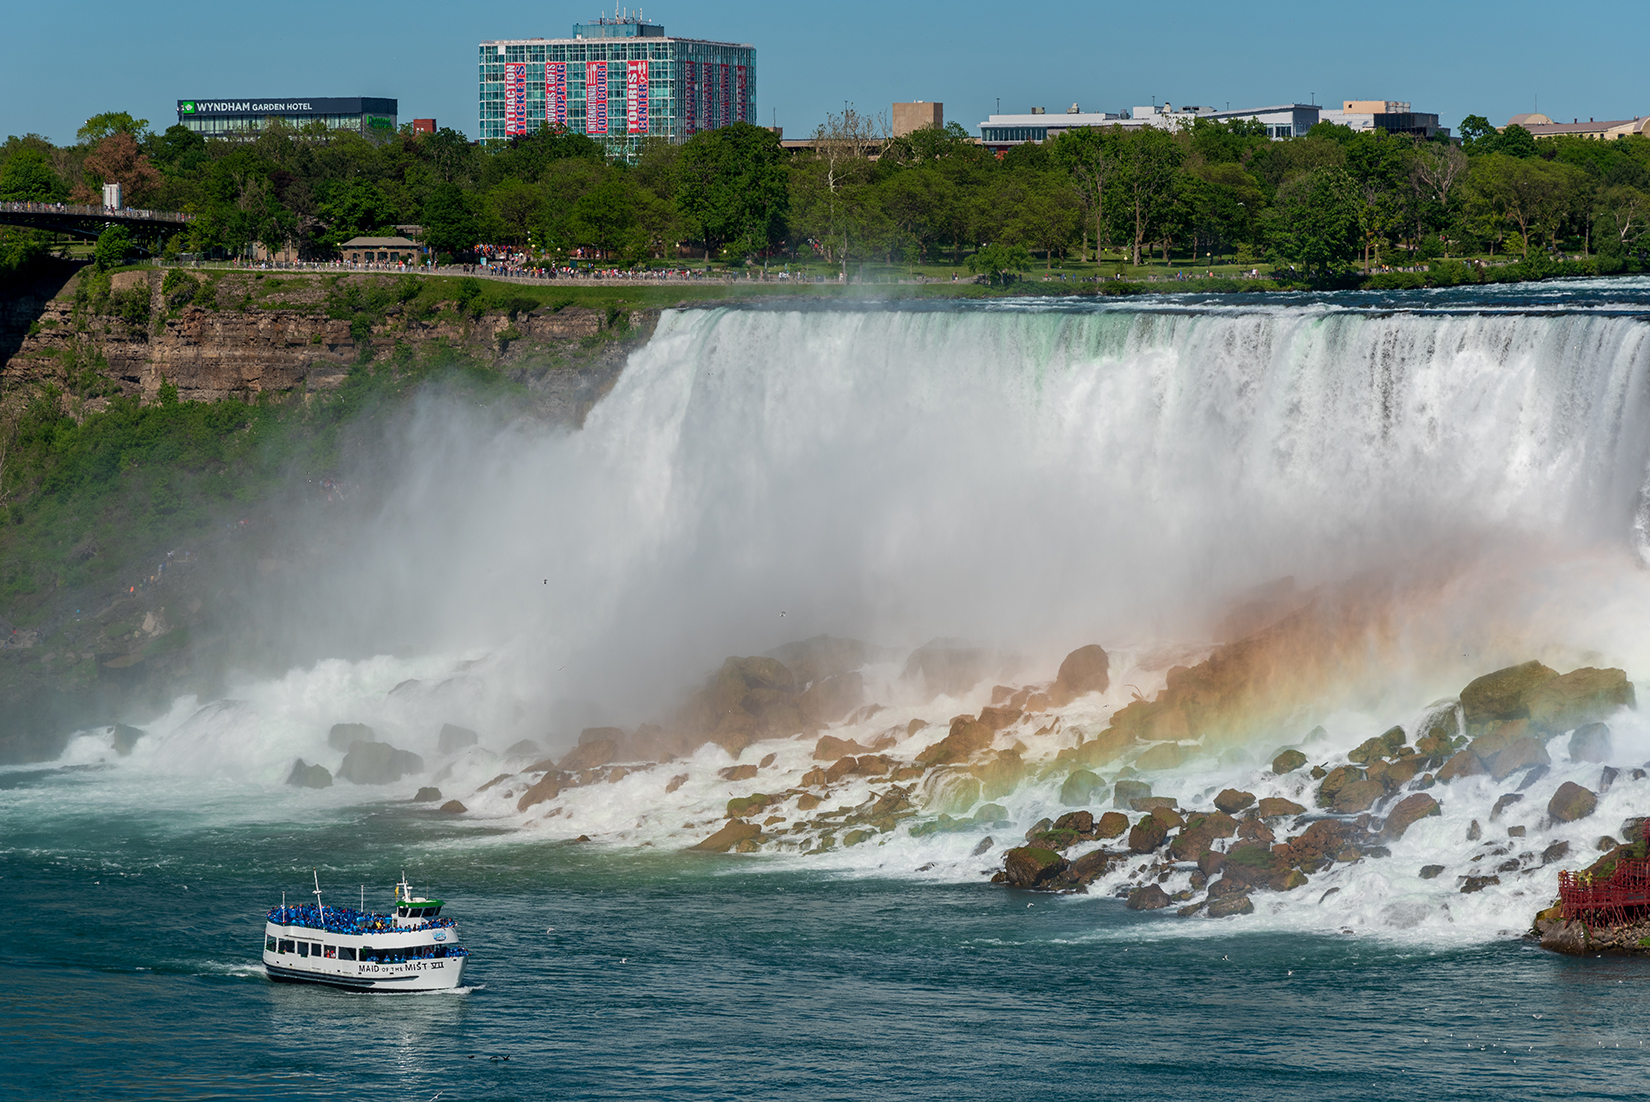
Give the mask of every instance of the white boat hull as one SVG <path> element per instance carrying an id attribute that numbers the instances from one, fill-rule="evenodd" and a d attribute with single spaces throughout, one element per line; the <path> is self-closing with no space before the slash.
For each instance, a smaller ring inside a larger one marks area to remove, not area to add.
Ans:
<path id="1" fill-rule="evenodd" d="M 369 992 L 450 990 L 460 986 L 467 956 L 389 963 L 294 958 L 291 954 L 276 955 L 265 951 L 263 962 L 269 979 L 278 982 L 318 984 L 342 989 Z"/>

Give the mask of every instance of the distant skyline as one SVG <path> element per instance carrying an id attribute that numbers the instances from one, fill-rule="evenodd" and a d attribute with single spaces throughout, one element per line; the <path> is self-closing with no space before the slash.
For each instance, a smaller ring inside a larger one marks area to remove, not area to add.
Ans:
<path id="1" fill-rule="evenodd" d="M 1592 61 L 1608 28 L 1637 26 L 1644 9 L 1618 0 L 1588 5 L 1585 29 L 1568 55 L 1558 60 L 1531 38 L 1556 9 L 1529 3 L 1425 4 L 1401 0 L 1373 8 L 1263 4 L 1242 8 L 1194 0 L 1158 7 L 1098 2 L 1006 10 L 977 0 L 904 6 L 844 0 L 828 6 L 730 0 L 670 0 L 640 7 L 672 35 L 749 43 L 756 47 L 759 121 L 802 137 L 847 101 L 871 115 L 886 114 L 892 101 L 933 100 L 972 133 L 987 114 L 1042 108 L 1059 115 L 1075 101 L 1085 110 L 1117 111 L 1153 102 L 1239 108 L 1300 101 L 1336 107 L 1341 99 L 1405 99 L 1453 129 L 1466 114 L 1482 114 L 1498 125 L 1515 113 L 1540 109 L 1558 120 L 1632 117 L 1650 112 L 1650 93 L 1630 62 Z M 455 5 L 427 0 L 341 5 L 295 0 L 273 9 L 173 0 L 143 5 L 66 0 L 8 11 L 0 54 L 0 135 L 37 132 L 65 144 L 92 113 L 126 109 L 161 131 L 174 123 L 178 98 L 381 95 L 398 99 L 400 121 L 429 116 L 474 138 L 476 130 L 476 46 L 487 38 L 566 37 L 574 24 L 614 10 L 587 3 Z"/>

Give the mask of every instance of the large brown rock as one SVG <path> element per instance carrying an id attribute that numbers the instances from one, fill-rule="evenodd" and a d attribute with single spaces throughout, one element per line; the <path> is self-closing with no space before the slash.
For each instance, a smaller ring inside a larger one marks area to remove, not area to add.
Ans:
<path id="1" fill-rule="evenodd" d="M 1551 765 L 1551 759 L 1542 743 L 1534 737 L 1525 736 L 1511 742 L 1485 763 L 1490 775 L 1498 781 L 1517 772 L 1538 766 Z"/>
<path id="2" fill-rule="evenodd" d="M 1527 695 L 1528 714 L 1532 725 L 1549 734 L 1556 734 L 1605 719 L 1622 707 L 1637 707 L 1634 687 L 1621 669 L 1587 667 L 1547 680 Z"/>
<path id="3" fill-rule="evenodd" d="M 331 787 L 333 783 L 333 776 L 325 767 L 318 764 L 310 765 L 300 758 L 298 758 L 285 783 L 291 786 L 317 789 Z"/>
<path id="4" fill-rule="evenodd" d="M 616 759 L 625 736 L 622 729 L 610 727 L 584 729 L 580 734 L 577 746 L 558 762 L 556 767 L 565 772 L 573 772 L 607 765 Z"/>
<path id="5" fill-rule="evenodd" d="M 1057 706 L 1061 706 L 1080 696 L 1095 692 L 1103 693 L 1109 688 L 1109 657 L 1099 645 L 1091 644 L 1075 649 L 1064 659 L 1049 693 L 1051 701 Z"/>
<path id="6" fill-rule="evenodd" d="M 1126 904 L 1128 910 L 1155 910 L 1168 907 L 1172 901 L 1170 897 L 1162 888 L 1155 884 L 1149 884 L 1134 890 L 1129 894 Z"/>
<path id="7" fill-rule="evenodd" d="M 963 715 L 953 719 L 949 732 L 944 738 L 926 748 L 917 755 L 917 763 L 930 766 L 962 761 L 990 745 L 995 735 L 991 729 L 971 716 Z"/>
<path id="8" fill-rule="evenodd" d="M 1005 858 L 1006 883 L 1012 887 L 1027 889 L 1037 888 L 1056 878 L 1069 867 L 1069 862 L 1055 851 L 1033 846 L 1023 846 L 1009 850 Z"/>
<path id="9" fill-rule="evenodd" d="M 1248 807 L 1256 802 L 1256 797 L 1251 793 L 1230 788 L 1222 791 L 1214 798 L 1214 805 L 1218 810 L 1229 814 L 1233 814 Z"/>
<path id="10" fill-rule="evenodd" d="M 1148 853 L 1160 847 L 1167 838 L 1168 828 L 1165 822 L 1154 815 L 1146 815 L 1129 831 L 1128 844 L 1131 853 Z"/>
<path id="11" fill-rule="evenodd" d="M 991 675 L 1000 665 L 991 652 L 955 639 L 934 639 L 912 652 L 902 675 L 908 680 L 920 680 L 931 695 L 962 696 L 980 681 Z"/>
<path id="12" fill-rule="evenodd" d="M 1319 788 L 1318 799 L 1320 806 L 1333 806 L 1341 790 L 1352 784 L 1366 779 L 1364 771 L 1356 766 L 1349 765 L 1339 767 L 1329 772 L 1324 778 Z"/>
<path id="13" fill-rule="evenodd" d="M 1091 802 L 1096 793 L 1103 788 L 1103 781 L 1098 775 L 1088 769 L 1078 769 L 1069 774 L 1062 785 L 1060 795 L 1061 802 L 1068 806 L 1080 806 Z"/>
<path id="14" fill-rule="evenodd" d="M 1183 764 L 1186 759 L 1186 752 L 1178 743 L 1166 742 L 1148 747 L 1135 761 L 1135 767 L 1143 771 L 1151 771 L 1173 769 Z"/>
<path id="15" fill-rule="evenodd" d="M 846 756 L 854 756 L 868 752 L 868 748 L 851 739 L 844 739 L 829 735 L 822 735 L 817 742 L 813 754 L 815 760 L 834 762 Z"/>
<path id="16" fill-rule="evenodd" d="M 1548 810 L 1553 819 L 1559 822 L 1572 822 L 1590 816 L 1597 807 L 1597 797 L 1595 793 L 1573 782 L 1565 782 L 1559 786 L 1549 803 Z"/>
<path id="17" fill-rule="evenodd" d="M 569 776 L 558 772 L 549 772 L 526 791 L 518 801 L 518 811 L 525 811 L 531 806 L 554 798 L 565 788 L 571 786 Z"/>
<path id="18" fill-rule="evenodd" d="M 988 706 L 983 708 L 979 716 L 979 722 L 994 732 L 1004 729 L 1012 725 L 1020 719 L 1023 713 L 1020 709 L 1006 706 L 998 707 Z"/>
<path id="19" fill-rule="evenodd" d="M 1384 837 L 1391 840 L 1396 840 L 1402 837 L 1410 825 L 1422 818 L 1441 814 L 1440 806 L 1434 798 L 1424 793 L 1416 793 L 1407 797 L 1394 806 L 1387 816 L 1383 832 Z"/>
<path id="20" fill-rule="evenodd" d="M 1272 764 L 1273 772 L 1279 775 L 1287 774 L 1304 766 L 1308 759 L 1304 753 L 1296 749 L 1287 749 L 1280 752 L 1275 758 Z"/>
<path id="21" fill-rule="evenodd" d="M 1610 727 L 1601 722 L 1587 724 L 1575 730 L 1570 740 L 1568 754 L 1571 762 L 1605 762 L 1610 758 L 1612 747 Z"/>
<path id="22" fill-rule="evenodd" d="M 726 853 L 743 842 L 759 839 L 761 835 L 761 829 L 758 825 L 738 819 L 732 819 L 714 834 L 689 848 L 696 851 Z"/>
<path id="23" fill-rule="evenodd" d="M 1279 797 L 1267 797 L 1260 800 L 1257 807 L 1257 813 L 1262 819 L 1304 814 L 1306 810 L 1303 806 L 1293 801 Z"/>
<path id="24" fill-rule="evenodd" d="M 1109 839 L 1121 836 L 1129 829 L 1129 821 L 1127 816 L 1117 811 L 1107 811 L 1101 815 L 1095 826 L 1095 835 L 1101 839 Z"/>
<path id="25" fill-rule="evenodd" d="M 1461 692 L 1461 702 L 1465 720 L 1469 729 L 1489 722 L 1529 717 L 1529 699 L 1536 689 L 1559 676 L 1557 672 L 1534 660 L 1523 664 L 1498 670 L 1473 680 Z"/>
<path id="26" fill-rule="evenodd" d="M 1470 749 L 1463 749 L 1451 757 L 1436 773 L 1436 780 L 1443 782 L 1448 782 L 1461 777 L 1468 777 L 1485 773 L 1485 767 L 1476 754 Z"/>
<path id="27" fill-rule="evenodd" d="M 392 783 L 403 776 L 424 772 L 424 762 L 420 756 L 411 752 L 398 749 L 386 743 L 357 741 L 352 745 L 338 771 L 338 778 L 358 785 L 376 785 Z"/>
<path id="28" fill-rule="evenodd" d="M 450 754 L 477 744 L 479 740 L 478 733 L 470 729 L 444 722 L 438 736 L 438 751 L 443 754 Z"/>
<path id="29" fill-rule="evenodd" d="M 332 725 L 328 737 L 328 745 L 336 749 L 348 751 L 356 742 L 373 742 L 377 740 L 376 733 L 369 725 L 357 723 L 340 723 Z"/>

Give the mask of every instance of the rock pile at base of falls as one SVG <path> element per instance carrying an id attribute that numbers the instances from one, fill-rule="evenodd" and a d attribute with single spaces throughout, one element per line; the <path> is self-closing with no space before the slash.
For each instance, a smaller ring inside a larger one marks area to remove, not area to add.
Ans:
<path id="1" fill-rule="evenodd" d="M 425 767 L 423 759 L 415 753 L 398 749 L 387 743 L 356 741 L 350 747 L 338 771 L 337 778 L 359 785 L 380 785 L 392 783 L 405 776 L 423 773 Z"/>

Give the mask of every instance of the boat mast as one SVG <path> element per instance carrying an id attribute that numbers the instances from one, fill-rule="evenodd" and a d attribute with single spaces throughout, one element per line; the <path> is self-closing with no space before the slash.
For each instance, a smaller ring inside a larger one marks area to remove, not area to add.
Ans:
<path id="1" fill-rule="evenodd" d="M 318 869 L 311 869 L 315 879 L 315 888 L 313 892 L 317 899 L 318 918 L 321 922 L 324 929 L 324 910 L 321 899 L 322 894 L 318 882 Z"/>

